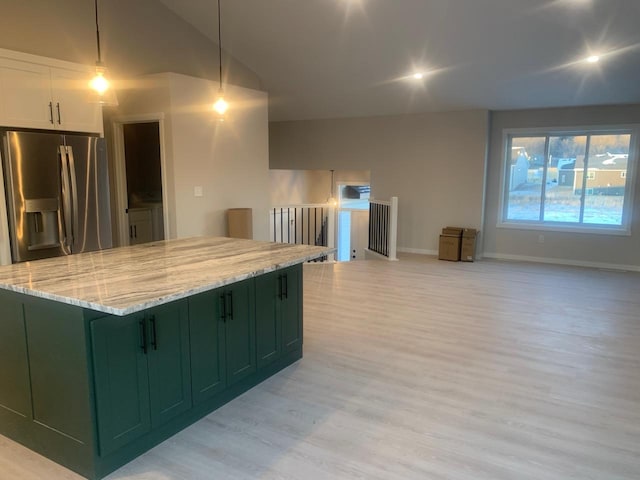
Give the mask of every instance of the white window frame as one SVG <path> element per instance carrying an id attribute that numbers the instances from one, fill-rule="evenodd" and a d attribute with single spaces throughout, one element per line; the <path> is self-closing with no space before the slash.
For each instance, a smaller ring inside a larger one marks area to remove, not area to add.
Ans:
<path id="1" fill-rule="evenodd" d="M 631 224 L 635 194 L 636 173 L 640 150 L 640 124 L 624 124 L 622 125 L 592 126 L 533 128 L 512 128 L 503 130 L 502 147 L 502 156 L 501 185 L 498 215 L 497 228 L 525 230 L 536 230 L 560 232 L 571 232 L 597 234 L 631 236 Z M 631 134 L 626 179 L 624 200 L 621 225 L 604 225 L 578 224 L 571 222 L 562 222 L 514 220 L 507 220 L 508 193 L 508 174 L 511 161 L 511 154 L 508 150 L 510 138 L 514 136 L 562 136 L 607 135 L 610 134 Z"/>

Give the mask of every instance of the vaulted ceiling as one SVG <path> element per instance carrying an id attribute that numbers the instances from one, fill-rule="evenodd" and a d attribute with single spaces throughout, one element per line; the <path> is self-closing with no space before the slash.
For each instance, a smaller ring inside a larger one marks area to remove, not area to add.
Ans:
<path id="1" fill-rule="evenodd" d="M 222 0 L 222 47 L 257 73 L 270 96 L 270 120 L 285 120 L 362 116 L 467 109 L 508 109 L 559 106 L 640 103 L 640 0 Z M 217 0 L 159 0 L 213 40 L 217 42 Z M 600 61 L 592 64 L 584 60 L 590 55 L 600 55 Z M 425 74 L 423 79 L 412 78 L 418 72 Z"/>

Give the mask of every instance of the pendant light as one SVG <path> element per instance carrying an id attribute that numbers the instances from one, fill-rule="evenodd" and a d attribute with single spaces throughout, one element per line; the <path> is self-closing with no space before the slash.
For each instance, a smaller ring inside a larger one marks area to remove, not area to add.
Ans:
<path id="1" fill-rule="evenodd" d="M 217 99 L 213 105 L 213 109 L 218 113 L 220 122 L 224 120 L 224 115 L 228 108 L 228 104 L 224 97 L 224 92 L 222 86 L 222 58 L 221 35 L 221 15 L 220 0 L 217 1 L 218 15 L 218 31 L 219 75 L 219 90 Z"/>
<path id="2" fill-rule="evenodd" d="M 98 0 L 94 0 L 95 8 L 96 36 L 97 52 L 96 73 L 89 83 L 92 95 L 92 103 L 98 103 L 102 105 L 113 106 L 117 106 L 118 104 L 117 98 L 115 92 L 106 76 L 107 69 L 102 61 L 99 29 L 98 12 Z"/>
<path id="3" fill-rule="evenodd" d="M 337 201 L 335 197 L 334 196 L 334 170 L 330 170 L 331 174 L 331 194 L 327 202 L 329 204 L 332 206 L 337 206 Z"/>

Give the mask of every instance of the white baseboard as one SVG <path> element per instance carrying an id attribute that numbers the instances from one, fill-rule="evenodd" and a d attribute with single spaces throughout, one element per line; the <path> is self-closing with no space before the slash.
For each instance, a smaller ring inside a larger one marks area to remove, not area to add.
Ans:
<path id="1" fill-rule="evenodd" d="M 436 250 L 432 250 L 420 249 L 403 247 L 399 247 L 398 246 L 397 251 L 401 253 L 408 253 L 426 255 L 432 256 L 436 256 L 438 255 L 438 251 Z"/>
<path id="2" fill-rule="evenodd" d="M 602 269 L 612 270 L 640 272 L 640 266 L 615 264 L 600 262 L 594 262 L 566 259 L 527 256 L 506 254 L 488 253 L 485 252 L 483 256 L 486 258 L 511 261 L 519 261 L 561 265 L 582 267 Z"/>

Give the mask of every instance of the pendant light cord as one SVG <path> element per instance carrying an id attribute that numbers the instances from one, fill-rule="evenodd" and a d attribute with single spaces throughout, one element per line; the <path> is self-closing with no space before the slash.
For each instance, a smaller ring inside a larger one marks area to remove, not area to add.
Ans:
<path id="1" fill-rule="evenodd" d="M 218 10 L 218 35 L 219 57 L 219 86 L 222 90 L 222 59 L 221 36 L 221 15 L 220 0 L 218 0 L 217 4 Z"/>
<path id="2" fill-rule="evenodd" d="M 101 57 L 100 36 L 99 32 L 98 11 L 98 0 L 95 0 L 95 13 L 96 29 L 97 49 L 98 59 L 98 63 L 101 64 L 102 62 Z"/>

